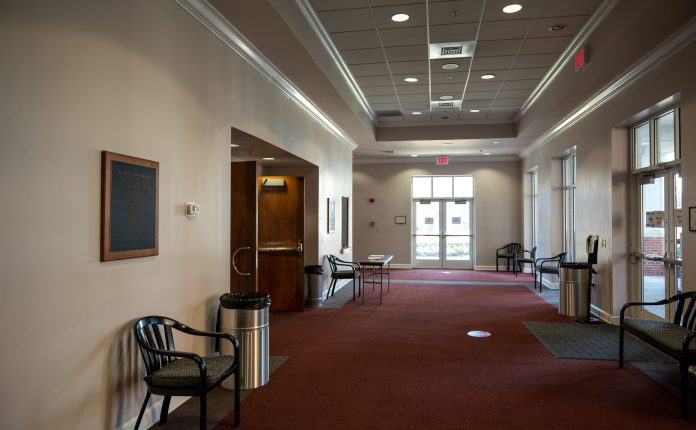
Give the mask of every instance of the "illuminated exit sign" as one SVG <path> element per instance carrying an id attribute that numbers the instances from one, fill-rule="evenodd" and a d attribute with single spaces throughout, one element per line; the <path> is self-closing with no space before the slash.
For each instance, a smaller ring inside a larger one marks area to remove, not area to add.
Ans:
<path id="1" fill-rule="evenodd" d="M 437 165 L 446 165 L 450 162 L 449 161 L 448 157 L 444 156 L 441 156 L 437 158 Z"/>
<path id="2" fill-rule="evenodd" d="M 583 69 L 589 61 L 588 54 L 588 50 L 586 45 L 577 51 L 575 55 L 575 71 L 577 72 Z"/>

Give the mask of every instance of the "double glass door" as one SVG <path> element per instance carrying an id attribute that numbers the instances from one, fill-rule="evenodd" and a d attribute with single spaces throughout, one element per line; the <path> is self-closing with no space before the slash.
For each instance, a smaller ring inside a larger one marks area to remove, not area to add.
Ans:
<path id="1" fill-rule="evenodd" d="M 639 176 L 640 234 L 640 250 L 633 255 L 636 259 L 641 301 L 651 302 L 661 300 L 681 292 L 682 268 L 681 264 L 682 256 L 681 248 L 682 240 L 682 179 L 678 169 Z M 658 306 L 646 306 L 641 311 L 644 317 L 669 318 L 672 310 L 663 304 Z"/>
<path id="2" fill-rule="evenodd" d="M 473 263 L 472 206 L 474 202 L 470 199 L 443 199 L 439 200 L 413 200 L 413 227 L 412 260 L 414 268 L 434 268 L 473 269 Z"/>

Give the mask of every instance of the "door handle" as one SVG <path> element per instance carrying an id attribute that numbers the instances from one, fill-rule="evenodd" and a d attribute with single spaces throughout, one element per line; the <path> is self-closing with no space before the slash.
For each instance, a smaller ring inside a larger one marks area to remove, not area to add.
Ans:
<path id="1" fill-rule="evenodd" d="M 241 247 L 237 249 L 234 253 L 232 257 L 232 265 L 236 273 L 243 276 L 249 276 L 252 274 L 250 273 L 244 273 L 239 270 L 236 264 L 236 258 L 239 252 L 245 250 L 251 250 L 252 248 L 248 246 L 244 247 Z"/>

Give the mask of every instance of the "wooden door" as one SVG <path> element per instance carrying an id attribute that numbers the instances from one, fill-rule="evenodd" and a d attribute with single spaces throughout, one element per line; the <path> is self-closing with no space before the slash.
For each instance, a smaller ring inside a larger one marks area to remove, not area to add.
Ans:
<path id="1" fill-rule="evenodd" d="M 230 291 L 257 291 L 257 230 L 258 188 L 257 189 L 258 169 L 258 162 L 233 162 L 231 170 L 231 276 Z"/>
<path id="2" fill-rule="evenodd" d="M 259 191 L 258 206 L 258 290 L 271 294 L 271 311 L 302 311 L 304 307 L 304 263 L 302 250 L 304 233 L 304 178 L 295 177 L 259 176 L 258 187 Z"/>

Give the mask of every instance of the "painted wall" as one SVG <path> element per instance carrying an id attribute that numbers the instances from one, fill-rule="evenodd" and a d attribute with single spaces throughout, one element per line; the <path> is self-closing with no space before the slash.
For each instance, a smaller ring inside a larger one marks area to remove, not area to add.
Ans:
<path id="1" fill-rule="evenodd" d="M 692 43 L 677 54 L 654 69 L 647 75 L 525 159 L 522 166 L 523 171 L 539 166 L 539 197 L 542 217 L 551 216 L 552 223 L 542 223 L 539 236 L 540 252 L 547 253 L 557 245 L 553 232 L 556 224 L 563 222 L 556 201 L 560 178 L 554 171 L 558 162 L 557 158 L 570 148 L 577 147 L 576 255 L 580 261 L 585 258 L 584 237 L 593 233 L 607 240 L 607 246 L 599 249 L 598 275 L 595 279 L 597 285 L 593 293 L 593 303 L 609 315 L 617 316 L 621 307 L 631 296 L 631 273 L 634 267 L 630 260 L 630 229 L 635 228 L 635 221 L 631 218 L 628 132 L 624 122 L 638 113 L 677 93 L 681 93 L 681 142 L 684 207 L 696 205 L 696 189 L 690 185 L 696 183 L 696 151 L 692 143 L 696 137 L 696 87 L 692 76 L 695 65 L 696 44 Z M 696 233 L 685 231 L 683 247 L 684 265 L 684 290 L 693 290 L 696 277 L 688 268 L 695 263 Z"/>
<path id="2" fill-rule="evenodd" d="M 419 175 L 473 175 L 474 182 L 475 265 L 480 268 L 494 268 L 496 249 L 510 242 L 522 241 L 521 214 L 522 189 L 520 163 L 516 161 L 453 162 L 445 166 L 437 166 L 434 161 L 424 163 L 356 164 L 353 171 L 354 184 L 353 194 L 354 255 L 363 257 L 373 253 L 395 255 L 393 263 L 399 265 L 411 265 L 411 177 Z M 396 225 L 393 218 L 397 215 L 406 215 L 408 223 L 404 225 Z M 375 222 L 375 227 L 369 227 L 370 220 Z M 368 198 L 375 198 L 375 203 L 371 204 Z"/>
<path id="3" fill-rule="evenodd" d="M 351 192 L 351 152 L 255 70 L 172 1 L 103 1 L 42 2 L 4 1 L 0 11 L 0 93 L 0 193 L 9 208 L 0 227 L 1 253 L 0 322 L 3 326 L 2 342 L 7 348 L 0 361 L 3 383 L 0 392 L 0 411 L 5 429 L 70 429 L 129 428 L 145 395 L 141 362 L 129 332 L 135 318 L 150 314 L 166 314 L 194 327 L 211 328 L 218 296 L 229 289 L 230 183 L 229 140 L 230 126 L 238 127 L 318 166 L 319 199 Z M 99 263 L 100 153 L 104 150 L 160 161 L 159 256 L 106 263 Z M 316 245 L 320 254 L 340 247 L 340 238 L 319 232 Z M 193 200 L 201 205 L 201 215 L 194 220 L 183 217 L 183 204 Z M 183 340 L 178 346 L 202 353 L 211 346 Z M 316 217 L 324 218 L 320 204 Z"/>

